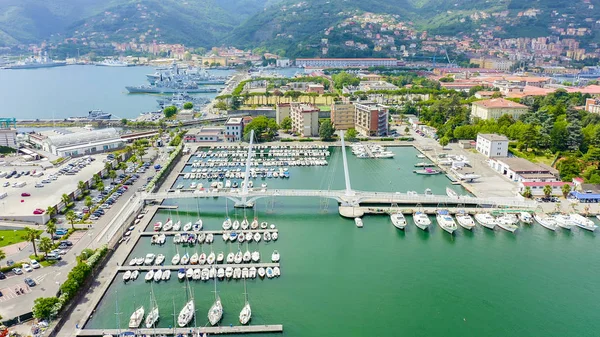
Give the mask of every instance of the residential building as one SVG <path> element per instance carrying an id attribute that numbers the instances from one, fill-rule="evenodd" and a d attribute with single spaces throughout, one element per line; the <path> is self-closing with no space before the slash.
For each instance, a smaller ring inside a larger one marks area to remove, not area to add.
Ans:
<path id="1" fill-rule="evenodd" d="M 290 59 L 277 59 L 276 62 L 276 66 L 284 68 L 289 67 L 291 66 L 291 62 Z"/>
<path id="2" fill-rule="evenodd" d="M 336 130 L 346 130 L 355 127 L 355 106 L 351 103 L 333 102 L 335 103 L 331 104 L 330 119 L 333 125 Z"/>
<path id="3" fill-rule="evenodd" d="M 559 175 L 557 170 L 546 165 L 533 163 L 525 159 L 516 157 L 506 157 L 502 158 L 495 158 L 488 161 L 489 165 L 496 171 L 507 177 L 507 178 L 516 182 L 554 182 L 559 181 Z"/>
<path id="4" fill-rule="evenodd" d="M 225 131 L 223 127 L 203 127 L 200 129 L 193 129 L 189 130 L 184 137 L 184 142 L 217 142 L 222 140 Z"/>
<path id="5" fill-rule="evenodd" d="M 376 66 L 393 67 L 398 66 L 398 60 L 391 58 L 300 58 L 296 60 L 296 66 L 299 67 L 331 68 L 363 67 L 372 67 Z"/>
<path id="6" fill-rule="evenodd" d="M 599 114 L 600 114 L 600 99 L 597 99 L 589 98 L 587 99 L 586 100 L 585 107 L 585 111 L 592 113 Z"/>
<path id="7" fill-rule="evenodd" d="M 545 195 L 544 190 L 545 186 L 549 185 L 552 189 L 551 195 L 558 196 L 563 196 L 562 189 L 563 185 L 568 185 L 572 186 L 573 184 L 569 182 L 554 181 L 552 182 L 520 182 L 518 186 L 519 186 L 519 193 L 522 194 L 528 186 L 533 196 L 541 196 Z"/>
<path id="8" fill-rule="evenodd" d="M 485 58 L 474 58 L 470 60 L 470 64 L 471 63 L 479 65 L 480 68 L 497 70 L 504 71 L 508 71 L 514 65 L 514 61 L 504 59 L 490 58 L 491 59 Z"/>
<path id="9" fill-rule="evenodd" d="M 307 92 L 312 93 L 324 94 L 324 86 L 321 84 L 310 84 L 309 83 Z"/>
<path id="10" fill-rule="evenodd" d="M 504 157 L 508 157 L 508 145 L 509 141 L 508 138 L 502 135 L 492 134 L 481 134 L 481 133 L 477 135 L 477 140 L 476 147 L 477 151 L 489 158 Z"/>
<path id="11" fill-rule="evenodd" d="M 242 117 L 229 117 L 225 124 L 225 129 L 224 136 L 226 142 L 241 142 L 243 135 L 244 123 Z"/>
<path id="12" fill-rule="evenodd" d="M 283 120 L 287 117 L 290 117 L 290 112 L 291 106 L 290 108 L 290 103 L 280 103 L 276 105 L 276 122 L 279 126 Z"/>
<path id="13" fill-rule="evenodd" d="M 388 107 L 383 105 L 370 102 L 360 102 L 354 104 L 355 108 L 355 129 L 361 134 L 365 136 L 385 136 L 388 134 L 389 126 L 389 122 Z"/>
<path id="14" fill-rule="evenodd" d="M 304 137 L 318 136 L 319 132 L 318 128 L 319 126 L 319 115 L 320 109 L 313 104 L 294 102 L 290 104 L 290 115 L 292 122 L 292 132 L 298 133 Z"/>
<path id="15" fill-rule="evenodd" d="M 480 118 L 486 120 L 493 119 L 497 119 L 506 114 L 510 115 L 516 120 L 523 114 L 527 113 L 529 108 L 525 105 L 501 98 L 496 98 L 493 99 L 472 102 L 471 112 L 471 116 Z"/>

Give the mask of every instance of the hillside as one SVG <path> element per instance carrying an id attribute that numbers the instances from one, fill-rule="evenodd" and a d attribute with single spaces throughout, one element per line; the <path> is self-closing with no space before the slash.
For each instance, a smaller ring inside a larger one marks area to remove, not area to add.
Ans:
<path id="1" fill-rule="evenodd" d="M 156 0 L 54 0 L 50 1 L 36 0 L 1 0 L 0 5 L 0 46 L 21 43 L 34 43 L 49 39 L 58 41 L 64 37 L 74 37 L 90 39 L 96 42 L 120 42 L 136 38 L 147 39 L 173 43 L 185 43 L 186 45 L 212 47 L 220 37 L 232 29 L 276 0 Z"/>

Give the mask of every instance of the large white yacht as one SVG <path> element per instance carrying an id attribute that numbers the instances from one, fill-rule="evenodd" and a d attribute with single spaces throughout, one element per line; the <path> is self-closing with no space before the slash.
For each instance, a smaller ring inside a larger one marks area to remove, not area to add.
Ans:
<path id="1" fill-rule="evenodd" d="M 475 220 L 481 225 L 485 227 L 493 230 L 496 226 L 497 222 L 491 214 L 487 213 L 479 213 L 474 216 Z"/>
<path id="2" fill-rule="evenodd" d="M 451 234 L 452 234 L 457 230 L 457 226 L 454 220 L 447 210 L 439 210 L 437 215 L 436 218 L 438 224 L 442 229 Z"/>

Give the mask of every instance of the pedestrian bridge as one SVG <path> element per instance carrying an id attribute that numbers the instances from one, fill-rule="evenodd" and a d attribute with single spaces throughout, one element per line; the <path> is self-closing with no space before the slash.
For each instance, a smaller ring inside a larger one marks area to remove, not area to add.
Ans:
<path id="1" fill-rule="evenodd" d="M 237 207 L 252 207 L 257 200 L 262 198 L 285 197 L 307 197 L 335 199 L 341 206 L 358 206 L 362 204 L 394 204 L 403 205 L 430 204 L 443 205 L 449 207 L 481 207 L 504 208 L 535 209 L 537 205 L 535 201 L 520 200 L 516 198 L 480 198 L 464 196 L 456 197 L 451 197 L 444 195 L 419 195 L 396 192 L 386 192 L 356 191 L 336 190 L 282 189 L 266 189 L 254 190 L 250 189 L 246 191 L 238 189 L 221 189 L 219 190 L 192 190 L 182 191 L 178 190 L 166 192 L 151 193 L 144 195 L 144 200 L 160 200 L 169 199 L 223 197 L 232 200 Z"/>

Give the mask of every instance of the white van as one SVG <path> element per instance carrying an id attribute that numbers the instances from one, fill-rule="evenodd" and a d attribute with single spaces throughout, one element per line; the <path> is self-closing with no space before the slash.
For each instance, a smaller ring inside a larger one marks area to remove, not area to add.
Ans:
<path id="1" fill-rule="evenodd" d="M 13 187 L 20 188 L 26 186 L 26 182 L 22 181 L 20 182 L 18 182 L 13 185 Z"/>
<path id="2" fill-rule="evenodd" d="M 31 175 L 31 176 L 36 177 L 40 177 L 44 175 L 45 174 L 41 171 L 37 171 L 37 172 Z"/>
<path id="3" fill-rule="evenodd" d="M 6 172 L 2 172 L 4 171 L 0 172 L 0 178 L 2 178 L 6 177 L 8 173 Z"/>

